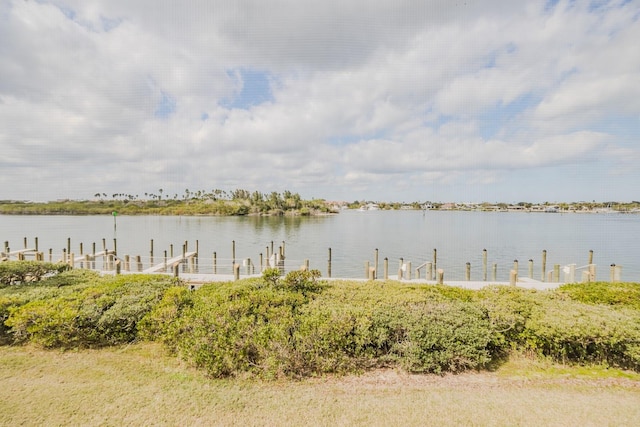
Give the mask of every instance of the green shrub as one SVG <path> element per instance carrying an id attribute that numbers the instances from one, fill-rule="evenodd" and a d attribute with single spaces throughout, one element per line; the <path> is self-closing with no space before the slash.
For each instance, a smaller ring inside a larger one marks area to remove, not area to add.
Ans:
<path id="1" fill-rule="evenodd" d="M 624 306 L 640 310 L 640 284 L 636 283 L 617 283 L 596 282 L 592 283 L 568 284 L 560 287 L 559 292 L 568 296 L 574 300 L 590 304 L 604 304 L 614 306 Z"/>
<path id="2" fill-rule="evenodd" d="M 8 315 L 4 323 L 15 342 L 32 342 L 47 348 L 58 347 L 68 348 L 87 347 L 96 347 L 133 341 L 137 336 L 137 323 L 161 300 L 164 290 L 175 284 L 173 279 L 162 276 L 126 275 L 99 279 L 87 286 L 75 288 L 60 289 L 46 298 L 32 298 L 19 305 L 14 304 L 8 308 Z"/>
<path id="3" fill-rule="evenodd" d="M 55 275 L 70 268 L 68 265 L 60 263 L 54 263 L 35 261 L 7 261 L 5 262 L 0 262 L 0 287 L 3 287 L 31 282 L 36 282 L 48 275 Z"/>
<path id="4" fill-rule="evenodd" d="M 624 309 L 612 310 L 606 306 L 590 305 L 577 302 L 550 299 L 544 304 L 533 310 L 520 337 L 520 341 L 523 347 L 563 362 L 586 363 L 604 363 L 625 368 L 640 369 L 640 314 L 637 310 Z"/>

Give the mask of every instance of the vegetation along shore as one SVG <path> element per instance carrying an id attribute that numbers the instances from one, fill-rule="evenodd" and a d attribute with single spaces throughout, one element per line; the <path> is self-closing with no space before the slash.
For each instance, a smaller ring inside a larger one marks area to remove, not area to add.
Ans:
<path id="1" fill-rule="evenodd" d="M 265 193 L 240 189 L 225 191 L 218 189 L 207 191 L 202 190 L 194 191 L 187 190 L 181 195 L 168 195 L 161 188 L 155 193 L 134 194 L 119 193 L 109 194 L 96 192 L 90 200 L 71 200 L 67 199 L 44 202 L 39 202 L 12 200 L 0 200 L 0 214 L 25 215 L 101 215 L 114 213 L 124 215 L 218 215 L 233 216 L 254 215 L 277 216 L 282 215 L 307 216 L 337 213 L 344 209 L 367 210 L 444 210 L 520 212 L 571 213 L 640 213 L 640 201 L 624 202 L 556 202 L 532 203 L 527 202 L 511 203 L 448 203 L 425 201 L 415 201 L 410 203 L 357 200 L 352 202 L 342 201 L 330 201 L 320 198 L 305 200 L 299 194 L 289 191 Z"/>

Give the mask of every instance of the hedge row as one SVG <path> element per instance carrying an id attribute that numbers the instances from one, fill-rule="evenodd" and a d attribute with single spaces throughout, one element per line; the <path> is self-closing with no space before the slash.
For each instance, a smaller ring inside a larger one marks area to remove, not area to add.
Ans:
<path id="1" fill-rule="evenodd" d="M 262 278 L 206 285 L 193 292 L 167 276 L 126 275 L 114 277 L 101 277 L 94 273 L 79 270 L 63 272 L 34 284 L 29 283 L 0 288 L 0 342 L 5 344 L 31 342 L 49 348 L 82 348 L 119 344 L 141 339 L 160 341 L 180 357 L 215 378 L 249 374 L 267 378 L 284 376 L 293 377 L 360 371 L 377 367 L 399 367 L 411 372 L 453 372 L 481 368 L 506 356 L 513 349 L 526 350 L 567 363 L 600 363 L 640 370 L 640 310 L 638 306 L 638 284 L 589 284 L 564 286 L 558 290 L 539 292 L 512 287 L 497 286 L 475 291 L 445 286 L 411 285 L 395 282 L 322 282 L 317 272 L 293 272 L 281 278 L 276 270 L 268 270 Z"/>

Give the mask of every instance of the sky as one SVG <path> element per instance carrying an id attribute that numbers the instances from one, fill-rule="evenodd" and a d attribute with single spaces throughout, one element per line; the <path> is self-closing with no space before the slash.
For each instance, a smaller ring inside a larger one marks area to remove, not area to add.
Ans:
<path id="1" fill-rule="evenodd" d="M 144 198 L 145 193 L 183 194 L 186 190 L 294 191 L 306 199 L 393 201 L 479 202 L 640 201 L 640 1 L 356 0 L 194 0 L 183 2 L 148 0 L 0 0 L 0 200 L 92 199 L 96 193 L 126 193 Z"/>

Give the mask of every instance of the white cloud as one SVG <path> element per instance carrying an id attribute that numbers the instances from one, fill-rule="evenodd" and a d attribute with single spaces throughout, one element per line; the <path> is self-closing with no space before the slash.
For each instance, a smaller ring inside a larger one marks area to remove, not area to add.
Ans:
<path id="1" fill-rule="evenodd" d="M 639 154 L 638 141 L 630 137 L 640 131 L 640 57 L 637 53 L 640 8 L 636 2 L 611 1 L 596 7 L 588 3 L 563 1 L 547 8 L 543 2 L 354 1 L 350 2 L 228 1 L 193 1 L 187 5 L 155 2 L 55 0 L 39 2 L 15 0 L 0 5 L 0 120 L 1 198 L 89 197 L 97 191 L 142 193 L 161 187 L 180 193 L 186 188 L 240 187 L 265 191 L 293 189 L 307 195 L 335 198 L 411 198 L 415 192 L 435 191 L 445 198 L 460 198 L 463 183 L 484 188 L 522 185 L 536 169 L 554 167 L 561 180 L 565 165 L 587 164 L 593 174 L 603 174 Z M 266 75 L 271 92 L 246 110 L 229 106 L 244 88 L 235 72 L 242 69 Z M 43 181 L 36 189 L 22 179 L 35 174 Z M 620 167 L 619 180 L 628 180 L 636 171 Z"/>

